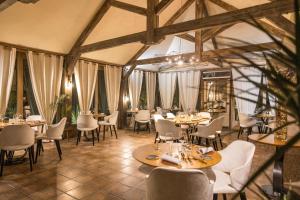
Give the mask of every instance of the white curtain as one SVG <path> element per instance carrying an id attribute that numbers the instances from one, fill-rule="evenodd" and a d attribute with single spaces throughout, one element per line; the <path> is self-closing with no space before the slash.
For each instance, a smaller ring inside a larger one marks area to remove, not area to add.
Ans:
<path id="1" fill-rule="evenodd" d="M 40 114 L 47 122 L 47 124 L 51 124 L 54 118 L 56 111 L 55 101 L 59 98 L 61 85 L 62 76 L 63 68 L 63 57 L 54 55 L 46 55 L 43 53 L 34 53 L 30 50 L 27 55 L 28 60 L 30 77 L 32 82 L 33 91 L 35 98 L 38 110 Z"/>
<path id="2" fill-rule="evenodd" d="M 250 82 L 240 74 L 237 70 L 233 69 L 232 68 L 233 85 L 235 98 L 239 114 L 240 113 L 244 113 L 249 115 L 253 115 L 255 110 L 257 99 L 258 101 L 259 88 L 254 85 L 254 84 Z M 250 67 L 241 67 L 237 69 L 240 70 L 242 74 L 246 75 L 251 80 L 255 82 L 260 84 L 261 78 L 261 72 L 257 69 Z"/>
<path id="3" fill-rule="evenodd" d="M 75 79 L 78 96 L 80 110 L 82 114 L 86 114 L 90 113 L 90 107 L 92 103 L 94 94 L 97 75 L 98 68 L 98 64 L 92 62 L 88 62 L 81 60 L 79 60 L 76 64 L 74 69 Z"/>
<path id="4" fill-rule="evenodd" d="M 147 100 L 147 109 L 151 111 L 152 110 L 154 109 L 155 98 L 156 84 L 156 73 L 154 72 L 147 72 L 145 73 L 146 77 L 146 84 Z"/>
<path id="5" fill-rule="evenodd" d="M 121 78 L 122 72 L 122 68 L 120 67 L 112 66 L 108 66 L 108 65 L 104 67 L 104 73 L 106 90 L 108 106 L 109 112 L 112 113 L 118 109 L 119 96 L 120 90 Z"/>
<path id="6" fill-rule="evenodd" d="M 201 74 L 200 71 L 185 71 L 181 72 L 178 72 L 179 95 L 180 103 L 182 107 L 185 112 L 189 112 L 187 111 L 193 112 L 195 111 L 199 93 L 200 79 Z"/>
<path id="7" fill-rule="evenodd" d="M 131 109 L 134 110 L 138 108 L 139 101 L 141 90 L 143 78 L 143 71 L 135 70 L 130 74 L 128 81 L 129 91 L 129 97 L 131 105 Z"/>
<path id="8" fill-rule="evenodd" d="M 159 82 L 159 87 L 161 99 L 161 101 L 163 109 L 171 109 L 172 107 L 173 99 L 175 91 L 176 82 L 176 78 L 177 76 L 176 72 L 171 72 L 167 73 L 160 73 L 158 74 Z"/>
<path id="9" fill-rule="evenodd" d="M 10 92 L 12 84 L 13 77 L 15 64 L 16 56 L 16 49 L 14 48 L 7 48 L 0 45 L 0 114 L 5 114 L 7 106 L 9 100 Z"/>

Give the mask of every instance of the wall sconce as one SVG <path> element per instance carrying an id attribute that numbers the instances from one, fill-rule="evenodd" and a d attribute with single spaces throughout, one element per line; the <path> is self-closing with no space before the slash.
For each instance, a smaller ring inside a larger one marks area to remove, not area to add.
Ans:
<path id="1" fill-rule="evenodd" d="M 125 95 L 123 101 L 124 99 L 124 103 L 128 103 L 129 101 L 129 97 Z"/>
<path id="2" fill-rule="evenodd" d="M 65 88 L 69 90 L 72 89 L 73 84 L 72 83 L 71 77 L 69 76 L 68 76 L 66 81 L 65 84 Z"/>

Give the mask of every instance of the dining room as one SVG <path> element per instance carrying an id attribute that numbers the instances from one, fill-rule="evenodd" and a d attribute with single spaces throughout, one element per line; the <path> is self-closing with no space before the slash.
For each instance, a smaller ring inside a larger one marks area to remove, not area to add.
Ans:
<path id="1" fill-rule="evenodd" d="M 232 199 L 251 200 L 264 199 L 289 200 L 300 199 L 300 125 L 299 121 L 300 99 L 300 25 L 299 0 L 275 1 L 271 0 L 86 0 L 0 0 L 0 189 L 0 200 L 30 199 L 85 200 L 205 200 Z"/>

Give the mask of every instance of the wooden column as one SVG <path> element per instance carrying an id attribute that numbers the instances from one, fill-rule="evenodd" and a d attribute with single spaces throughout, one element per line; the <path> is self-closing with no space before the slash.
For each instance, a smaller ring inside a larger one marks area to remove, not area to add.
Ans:
<path id="1" fill-rule="evenodd" d="M 195 32 L 195 52 L 198 57 L 202 60 L 203 44 L 202 39 L 202 31 L 200 30 L 196 31 Z M 203 17 L 203 0 L 196 0 L 195 3 L 195 19 L 199 19 Z"/>
<path id="2" fill-rule="evenodd" d="M 159 0 L 147 0 L 147 25 L 146 40 L 146 44 L 148 45 L 156 43 L 156 41 L 159 39 L 155 37 L 155 28 L 157 28 L 159 24 L 158 16 L 156 13 L 155 9 L 159 2 Z"/>
<path id="3" fill-rule="evenodd" d="M 126 93 L 128 78 L 125 77 L 125 72 L 123 67 L 122 73 L 120 89 L 119 100 L 118 111 L 119 109 L 119 122 L 118 127 L 122 129 L 123 128 L 125 127 L 126 117 L 126 112 L 125 107 L 126 102 L 124 102 L 124 96 Z"/>
<path id="4" fill-rule="evenodd" d="M 94 100 L 95 105 L 94 109 L 94 113 L 95 113 L 97 114 L 99 110 L 99 81 L 98 70 L 97 72 L 96 83 L 95 87 Z"/>
<path id="5" fill-rule="evenodd" d="M 23 108 L 24 86 L 24 65 L 23 60 L 24 62 L 25 54 L 22 52 L 17 52 L 17 87 L 17 113 L 21 115 L 23 115 Z"/>

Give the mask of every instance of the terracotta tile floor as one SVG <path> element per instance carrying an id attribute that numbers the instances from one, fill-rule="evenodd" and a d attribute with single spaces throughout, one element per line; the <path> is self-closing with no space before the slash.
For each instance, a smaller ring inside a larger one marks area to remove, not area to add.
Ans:
<path id="1" fill-rule="evenodd" d="M 137 135 L 131 131 L 119 130 L 119 139 L 107 137 L 105 141 L 101 141 L 94 146 L 89 142 L 81 142 L 77 147 L 74 140 L 66 141 L 62 141 L 63 160 L 59 161 L 54 143 L 48 143 L 44 144 L 45 152 L 39 157 L 38 162 L 34 167 L 33 172 L 30 172 L 28 163 L 17 165 L 4 167 L 4 175 L 0 180 L 0 200 L 33 199 L 45 199 L 50 200 L 54 199 L 65 200 L 79 199 L 94 200 L 118 200 L 122 199 L 135 200 L 140 200 L 145 199 L 145 176 L 150 172 L 152 168 L 141 164 L 132 157 L 131 152 L 140 145 L 154 142 L 154 133 L 141 132 Z M 285 161 L 285 181 L 300 182 L 300 151 L 295 149 L 288 152 Z M 258 144 L 253 163 L 252 171 L 258 168 L 275 150 L 271 147 Z M 261 175 L 256 182 L 260 185 L 270 183 L 266 175 Z M 237 137 L 235 133 L 224 138 L 224 143 L 227 144 Z M 261 198 L 249 190 L 247 190 L 247 195 L 248 199 L 259 199 Z M 272 167 L 265 172 L 269 177 L 272 173 Z M 254 185 L 249 188 L 257 190 Z"/>

